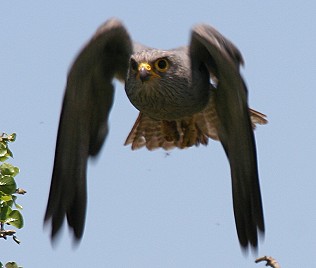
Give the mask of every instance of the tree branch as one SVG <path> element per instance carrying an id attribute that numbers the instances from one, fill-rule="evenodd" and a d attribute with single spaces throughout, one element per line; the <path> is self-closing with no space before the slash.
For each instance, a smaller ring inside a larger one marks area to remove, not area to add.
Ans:
<path id="1" fill-rule="evenodd" d="M 266 266 L 269 266 L 273 268 L 281 268 L 281 267 L 277 261 L 273 258 L 268 256 L 262 256 L 264 257 L 257 258 L 255 261 L 255 263 L 258 263 L 264 261 L 268 262 L 266 264 Z"/>

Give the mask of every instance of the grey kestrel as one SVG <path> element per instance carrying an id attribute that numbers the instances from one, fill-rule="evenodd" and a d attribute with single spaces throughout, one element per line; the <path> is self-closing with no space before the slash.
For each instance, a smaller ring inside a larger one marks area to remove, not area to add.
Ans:
<path id="1" fill-rule="evenodd" d="M 110 19 L 100 27 L 75 60 L 69 72 L 59 124 L 51 186 L 45 217 L 45 222 L 51 221 L 51 237 L 55 238 L 66 216 L 76 239 L 81 239 L 84 230 L 87 196 L 86 181 L 87 159 L 98 154 L 108 132 L 108 117 L 113 103 L 114 89 L 112 82 L 114 78 L 124 81 L 126 93 L 131 103 L 140 111 L 137 119 L 124 144 L 130 144 L 133 150 L 144 146 L 150 150 L 161 148 L 168 150 L 175 147 L 182 148 L 207 144 L 210 137 L 221 142 L 230 164 L 232 183 L 233 203 L 236 227 L 240 245 L 244 248 L 252 247 L 257 249 L 259 232 L 264 233 L 264 220 L 258 174 L 255 140 L 253 130 L 256 124 L 266 124 L 265 115 L 249 108 L 247 101 L 247 88 L 239 70 L 243 62 L 242 55 L 234 45 L 211 26 L 201 24 L 193 28 L 189 45 L 169 50 L 153 49 L 131 41 L 129 34 L 121 22 L 116 19 Z"/>

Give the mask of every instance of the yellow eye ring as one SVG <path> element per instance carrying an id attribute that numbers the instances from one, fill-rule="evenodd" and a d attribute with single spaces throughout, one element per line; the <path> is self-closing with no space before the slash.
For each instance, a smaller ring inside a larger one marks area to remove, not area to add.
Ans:
<path id="1" fill-rule="evenodd" d="M 169 63 L 167 59 L 163 58 L 156 60 L 154 64 L 155 67 L 157 71 L 161 72 L 165 72 L 167 71 L 169 67 Z"/>

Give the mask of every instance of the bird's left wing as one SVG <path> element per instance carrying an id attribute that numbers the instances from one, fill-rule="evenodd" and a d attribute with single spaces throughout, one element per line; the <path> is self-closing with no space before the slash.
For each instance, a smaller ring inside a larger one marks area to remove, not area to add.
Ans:
<path id="1" fill-rule="evenodd" d="M 113 103 L 114 89 L 112 82 L 114 77 L 124 80 L 128 71 L 129 58 L 133 49 L 133 45 L 127 31 L 119 20 L 111 19 L 100 27 L 90 41 L 83 49 L 74 62 L 69 72 L 67 82 L 60 119 L 55 153 L 55 157 L 50 191 L 45 218 L 45 222 L 51 221 L 51 235 L 53 239 L 60 229 L 66 215 L 68 223 L 73 230 L 76 239 L 80 239 L 83 233 L 85 220 L 87 194 L 86 189 L 86 175 L 87 161 L 89 157 L 97 155 L 108 133 L 108 116 Z"/>
<path id="2" fill-rule="evenodd" d="M 215 107 L 219 120 L 218 125 L 218 135 L 230 163 L 231 170 L 234 212 L 236 225 L 239 241 L 242 247 L 246 248 L 250 245 L 256 248 L 258 243 L 258 230 L 264 232 L 264 223 L 261 196 L 259 184 L 255 141 L 250 116 L 247 100 L 247 89 L 239 71 L 240 64 L 244 64 L 241 54 L 233 44 L 213 28 L 207 25 L 198 25 L 193 29 L 191 38 L 190 51 L 191 61 L 194 80 L 194 71 L 206 71 L 210 73 L 210 84 L 216 80 L 214 88 L 213 86 Z"/>

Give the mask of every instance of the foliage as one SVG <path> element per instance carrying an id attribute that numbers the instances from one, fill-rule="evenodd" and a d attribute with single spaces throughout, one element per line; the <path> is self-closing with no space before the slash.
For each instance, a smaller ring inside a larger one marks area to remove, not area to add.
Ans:
<path id="1" fill-rule="evenodd" d="M 22 210 L 22 206 L 16 203 L 17 198 L 17 194 L 25 194 L 26 192 L 22 189 L 18 188 L 16 183 L 15 178 L 20 172 L 19 168 L 12 165 L 6 162 L 8 159 L 13 157 L 12 153 L 8 146 L 9 142 L 14 142 L 16 138 L 16 134 L 14 133 L 10 135 L 4 134 L 0 135 L 0 163 L 3 162 L 0 166 L 0 238 L 7 239 L 8 236 L 12 236 L 14 241 L 19 244 L 20 242 L 15 235 L 16 231 L 6 229 L 7 226 L 12 226 L 19 229 L 23 227 L 23 217 L 19 210 Z M 13 262 L 9 262 L 4 266 L 0 261 L 0 268 L 16 268 L 19 266 Z"/>
<path id="2" fill-rule="evenodd" d="M 9 262 L 5 264 L 5 267 L 0 261 L 0 268 L 20 268 L 20 266 L 19 266 L 14 262 Z"/>

